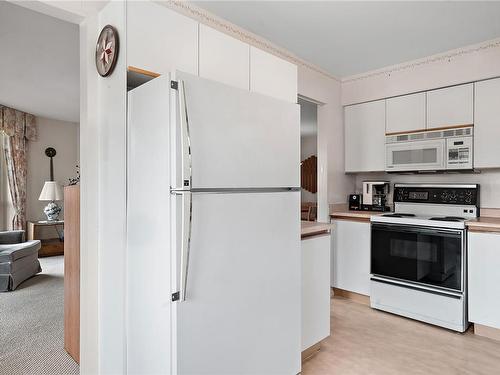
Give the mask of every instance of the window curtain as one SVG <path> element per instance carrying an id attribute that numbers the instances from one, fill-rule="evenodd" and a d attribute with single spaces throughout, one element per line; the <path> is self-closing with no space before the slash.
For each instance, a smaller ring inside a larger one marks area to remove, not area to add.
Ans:
<path id="1" fill-rule="evenodd" d="M 27 141 L 35 141 L 37 136 L 35 116 L 4 106 L 0 106 L 0 130 L 3 134 L 3 149 L 7 173 L 8 184 L 11 200 L 14 210 L 14 214 L 12 220 L 12 230 L 24 229 L 26 222 L 26 195 L 27 173 Z"/>
<path id="2" fill-rule="evenodd" d="M 13 209 L 9 192 L 8 183 L 4 153 L 3 144 L 3 138 L 4 136 L 2 132 L 0 132 L 0 231 L 5 231 L 11 229 L 11 220 L 13 216 Z M 0 115 L 1 118 L 1 112 Z"/>

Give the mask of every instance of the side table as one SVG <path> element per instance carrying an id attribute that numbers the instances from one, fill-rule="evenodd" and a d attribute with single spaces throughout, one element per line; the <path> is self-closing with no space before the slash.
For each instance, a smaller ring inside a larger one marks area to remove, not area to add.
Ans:
<path id="1" fill-rule="evenodd" d="M 64 255 L 64 220 L 60 220 L 56 221 L 31 221 L 27 222 L 27 240 L 41 240 L 41 248 L 39 252 L 39 257 L 43 257 L 59 255 Z M 40 228 L 52 228 L 54 237 L 47 239 L 40 239 Z"/>

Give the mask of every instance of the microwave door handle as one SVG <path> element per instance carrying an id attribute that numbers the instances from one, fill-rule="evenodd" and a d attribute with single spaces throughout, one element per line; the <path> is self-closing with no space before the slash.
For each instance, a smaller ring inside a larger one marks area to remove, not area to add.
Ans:
<path id="1" fill-rule="evenodd" d="M 178 83 L 179 106 L 180 126 L 180 134 L 181 140 L 180 144 L 181 148 L 181 180 L 182 184 L 181 189 L 188 190 L 191 188 L 192 182 L 192 167 L 191 146 L 188 113 L 186 98 L 185 85 L 183 80 L 179 80 Z"/>

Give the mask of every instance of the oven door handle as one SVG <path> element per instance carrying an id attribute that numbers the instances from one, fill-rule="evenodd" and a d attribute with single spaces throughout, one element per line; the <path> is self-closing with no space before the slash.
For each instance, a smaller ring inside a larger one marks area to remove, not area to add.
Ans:
<path id="1" fill-rule="evenodd" d="M 413 285 L 409 283 L 401 282 L 394 281 L 381 278 L 373 276 L 369 279 L 373 282 L 376 282 L 390 285 L 405 288 L 424 292 L 438 295 L 455 299 L 460 299 L 464 297 L 461 291 L 453 292 L 442 291 L 436 288 L 422 287 L 417 286 L 419 285 Z"/>
<path id="2" fill-rule="evenodd" d="M 423 227 L 409 227 L 397 225 L 390 225 L 372 224 L 372 230 L 385 230 L 393 232 L 405 233 L 426 234 L 436 234 L 455 235 L 460 236 L 463 232 L 462 230 L 450 229 L 449 230 L 440 228 L 441 229 L 434 229 Z"/>

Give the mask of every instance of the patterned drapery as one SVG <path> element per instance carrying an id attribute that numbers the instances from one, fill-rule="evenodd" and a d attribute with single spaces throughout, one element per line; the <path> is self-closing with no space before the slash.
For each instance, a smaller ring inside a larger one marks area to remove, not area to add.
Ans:
<path id="1" fill-rule="evenodd" d="M 35 116 L 0 105 L 0 130 L 5 136 L 3 137 L 5 158 L 7 166 L 7 172 L 10 195 L 15 210 L 15 214 L 12 220 L 12 229 L 24 229 L 26 221 L 26 195 L 27 173 L 27 140 L 35 141 L 37 136 Z"/>

